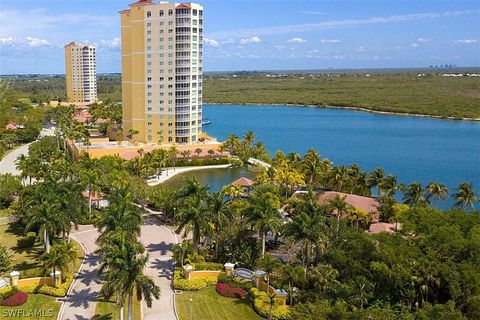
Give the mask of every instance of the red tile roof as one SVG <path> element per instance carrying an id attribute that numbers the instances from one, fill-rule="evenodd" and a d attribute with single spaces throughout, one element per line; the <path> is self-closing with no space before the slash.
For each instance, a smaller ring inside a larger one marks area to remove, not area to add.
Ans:
<path id="1" fill-rule="evenodd" d="M 140 0 L 136 2 L 130 4 L 130 6 L 135 6 L 140 5 L 151 4 L 152 2 L 152 0 Z"/>
<path id="2" fill-rule="evenodd" d="M 380 233 L 383 232 L 390 233 L 394 233 L 395 231 L 395 225 L 390 223 L 378 222 L 376 223 L 372 223 L 369 228 L 368 232 L 374 234 Z"/>
<path id="3" fill-rule="evenodd" d="M 186 8 L 190 8 L 190 7 L 189 5 L 185 3 L 182 3 L 175 8 L 177 9 Z"/>
<path id="4" fill-rule="evenodd" d="M 132 12 L 131 11 L 130 9 L 125 9 L 118 12 L 121 14 L 128 13 Z"/>
<path id="5" fill-rule="evenodd" d="M 12 122 L 10 122 L 6 125 L 6 129 L 9 130 L 16 130 L 17 128 L 17 127 L 16 123 Z"/>
<path id="6" fill-rule="evenodd" d="M 92 193 L 92 201 L 99 201 L 104 200 L 105 196 L 105 194 L 97 192 L 98 193 Z M 89 192 L 87 191 L 82 192 L 82 194 L 84 197 L 88 199 L 89 195 Z"/>
<path id="7" fill-rule="evenodd" d="M 255 182 L 247 178 L 243 177 L 240 178 L 235 181 L 231 183 L 234 185 L 239 185 L 243 187 L 249 187 L 253 186 L 254 183 Z"/>
<path id="8" fill-rule="evenodd" d="M 338 195 L 343 199 L 345 196 L 345 201 L 354 208 L 362 210 L 369 213 L 374 213 L 378 211 L 379 204 L 378 200 L 374 198 L 356 195 L 339 192 L 333 191 L 328 191 L 319 195 L 318 200 L 317 199 L 318 204 L 324 204 Z"/>

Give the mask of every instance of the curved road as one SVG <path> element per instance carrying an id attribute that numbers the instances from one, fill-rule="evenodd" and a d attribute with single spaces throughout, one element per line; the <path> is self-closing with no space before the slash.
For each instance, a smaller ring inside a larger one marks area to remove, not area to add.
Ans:
<path id="1" fill-rule="evenodd" d="M 28 153 L 28 149 L 31 143 L 20 146 L 8 153 L 5 157 L 1 159 L 0 164 L 0 174 L 10 173 L 14 175 L 18 175 L 21 173 L 16 169 L 16 165 L 15 163 L 17 158 L 22 154 L 27 155 Z M 41 137 L 46 136 L 51 136 L 55 134 L 55 128 L 43 128 L 40 134 Z"/>
<path id="2" fill-rule="evenodd" d="M 144 244 L 146 249 L 149 253 L 149 262 L 144 273 L 152 277 L 161 290 L 160 299 L 154 301 L 150 309 L 142 301 L 143 319 L 150 320 L 176 320 L 174 308 L 174 293 L 172 288 L 173 272 L 172 247 L 177 241 L 174 233 L 151 217 L 145 216 L 144 225 L 142 225 L 140 241 Z M 99 267 L 99 257 L 93 254 L 97 247 L 95 242 L 99 234 L 93 226 L 80 226 L 79 230 L 71 233 L 71 237 L 79 242 L 84 248 L 86 252 L 84 263 L 75 279 L 67 297 L 61 307 L 58 320 L 79 320 L 94 319 L 96 302 L 101 286 L 101 282 L 97 275 L 97 271 Z"/>

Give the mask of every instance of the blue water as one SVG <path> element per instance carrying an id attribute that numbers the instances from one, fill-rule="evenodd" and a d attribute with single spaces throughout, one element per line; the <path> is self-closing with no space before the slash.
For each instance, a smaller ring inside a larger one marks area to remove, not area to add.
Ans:
<path id="1" fill-rule="evenodd" d="M 330 159 L 335 165 L 349 165 L 356 162 L 365 170 L 369 171 L 377 167 L 383 167 L 387 173 L 397 175 L 399 182 L 408 183 L 416 181 L 425 185 L 430 182 L 440 182 L 446 184 L 451 192 L 460 183 L 465 181 L 472 182 L 476 189 L 480 188 L 480 123 L 475 122 L 383 115 L 346 110 L 305 107 L 275 106 L 204 105 L 204 116 L 213 122 L 204 128 L 205 131 L 223 141 L 229 134 L 243 135 L 248 130 L 254 131 L 258 139 L 266 144 L 271 154 L 280 149 L 286 153 L 294 151 L 303 154 L 310 148 L 316 149 L 322 157 Z"/>

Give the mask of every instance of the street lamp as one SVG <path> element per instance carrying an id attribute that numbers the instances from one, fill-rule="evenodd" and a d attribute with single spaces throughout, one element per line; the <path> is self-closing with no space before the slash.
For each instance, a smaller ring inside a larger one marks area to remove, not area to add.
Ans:
<path id="1" fill-rule="evenodd" d="M 193 303 L 193 299 L 191 296 L 190 299 L 190 320 L 194 319 L 192 318 L 193 316 L 192 307 Z"/>
<path id="2" fill-rule="evenodd" d="M 176 207 L 174 207 L 173 210 L 174 211 L 173 218 L 173 222 L 175 223 L 176 209 Z"/>

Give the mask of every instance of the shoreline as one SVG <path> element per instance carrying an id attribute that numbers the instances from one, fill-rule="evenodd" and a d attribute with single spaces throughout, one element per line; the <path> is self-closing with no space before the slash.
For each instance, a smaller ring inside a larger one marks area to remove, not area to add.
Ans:
<path id="1" fill-rule="evenodd" d="M 388 111 L 374 110 L 362 107 L 334 106 L 315 105 L 301 104 L 290 104 L 286 103 L 282 104 L 278 103 L 236 103 L 214 102 L 204 102 L 204 104 L 231 105 L 246 105 L 250 106 L 254 105 L 265 106 L 278 106 L 301 107 L 321 108 L 326 109 L 338 109 L 371 113 L 375 114 L 400 116 L 409 117 L 429 118 L 441 120 L 467 121 L 472 122 L 480 122 L 480 118 L 461 118 L 440 116 L 436 115 L 420 114 L 407 113 Z"/>
<path id="2" fill-rule="evenodd" d="M 160 184 L 166 181 L 179 174 L 191 171 L 207 169 L 215 169 L 230 168 L 232 164 L 222 164 L 220 165 L 216 165 L 196 166 L 176 167 L 175 170 L 171 167 L 167 168 L 164 168 L 160 176 L 154 179 L 147 180 L 147 186 L 155 186 Z"/>

